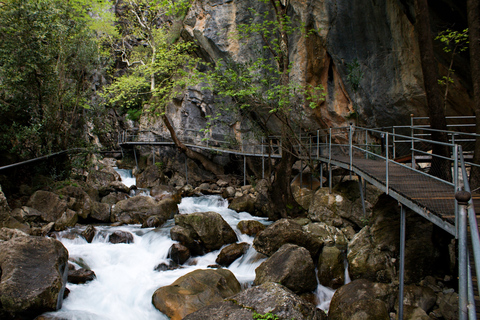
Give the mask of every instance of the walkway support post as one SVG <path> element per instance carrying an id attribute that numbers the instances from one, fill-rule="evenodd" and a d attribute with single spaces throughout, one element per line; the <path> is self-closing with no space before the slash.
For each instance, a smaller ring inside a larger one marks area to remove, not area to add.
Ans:
<path id="1" fill-rule="evenodd" d="M 363 213 L 364 218 L 366 218 L 366 211 L 365 198 L 364 193 L 362 180 L 363 180 L 361 176 L 357 175 L 358 179 L 360 195 L 362 201 L 362 205 Z"/>
<path id="2" fill-rule="evenodd" d="M 411 161 L 412 169 L 415 169 L 416 165 L 415 160 L 415 152 L 414 131 L 414 116 L 415 115 L 411 114 L 411 135 Z"/>
<path id="3" fill-rule="evenodd" d="M 388 196 L 389 192 L 389 150 L 389 134 L 387 131 L 385 134 L 385 150 L 386 168 L 386 193 Z"/>
<path id="4" fill-rule="evenodd" d="M 459 217 L 458 221 L 459 225 L 458 230 L 458 258 L 459 272 L 458 270 L 459 278 L 459 320 L 466 320 L 468 315 L 468 309 L 467 305 L 468 299 L 468 268 L 467 261 L 468 263 L 467 246 L 467 206 L 472 194 L 466 191 L 457 191 L 455 195 L 456 200 L 459 206 Z"/>
<path id="5" fill-rule="evenodd" d="M 262 137 L 262 147 L 261 145 L 262 149 L 262 179 L 264 179 L 265 166 L 264 161 L 265 163 L 264 159 L 265 161 L 264 152 L 264 137 Z"/>
<path id="6" fill-rule="evenodd" d="M 349 164 L 349 169 L 351 173 L 353 166 L 353 133 L 352 126 L 350 123 L 349 128 Z"/>
<path id="7" fill-rule="evenodd" d="M 401 320 L 403 319 L 403 313 L 404 291 L 404 280 L 405 258 L 405 247 L 406 215 L 406 211 L 405 207 L 401 204 L 400 204 L 400 250 L 399 283 L 399 300 L 398 319 Z"/>
<path id="8" fill-rule="evenodd" d="M 333 193 L 332 192 L 332 177 L 331 160 L 331 155 L 332 147 L 331 149 L 332 143 L 332 128 L 329 128 L 329 160 L 328 164 L 329 174 L 329 194 Z"/>

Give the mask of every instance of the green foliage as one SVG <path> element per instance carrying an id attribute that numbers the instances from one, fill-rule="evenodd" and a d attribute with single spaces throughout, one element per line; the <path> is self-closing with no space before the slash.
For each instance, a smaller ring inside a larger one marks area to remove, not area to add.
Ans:
<path id="1" fill-rule="evenodd" d="M 363 71 L 361 70 L 360 65 L 357 58 L 355 58 L 352 62 L 352 63 L 346 65 L 348 71 L 347 76 L 347 80 L 351 85 L 352 89 L 353 89 L 355 93 L 358 89 L 361 81 L 364 75 Z"/>
<path id="2" fill-rule="evenodd" d="M 121 40 L 122 46 L 116 49 L 121 52 L 122 61 L 126 63 L 128 68 L 127 73 L 114 79 L 113 83 L 105 89 L 104 97 L 109 105 L 117 107 L 128 113 L 129 117 L 134 120 L 138 120 L 144 106 L 151 106 L 148 110 L 159 116 L 164 113 L 164 108 L 192 79 L 187 70 L 194 67 L 196 61 L 190 54 L 193 47 L 192 43 L 181 41 L 173 41 L 172 28 L 163 25 L 163 20 L 166 16 L 183 17 L 191 1 L 156 1 L 138 0 L 129 2 L 125 6 L 125 14 L 122 18 Z"/>
<path id="3" fill-rule="evenodd" d="M 264 314 L 260 314 L 256 312 L 254 312 L 253 315 L 253 319 L 262 320 L 278 320 L 279 318 L 278 316 L 269 312 Z"/>
<path id="4" fill-rule="evenodd" d="M 21 158 L 29 158 L 78 145 L 82 139 L 81 131 L 85 120 L 83 111 L 93 107 L 90 103 L 92 94 L 90 76 L 94 70 L 99 70 L 104 62 L 99 55 L 99 44 L 92 30 L 93 25 L 88 15 L 88 3 L 97 3 L 92 0 L 87 1 L 73 0 L 68 2 L 60 0 L 9 0 L 0 2 L 0 91 L 0 151 L 9 153 Z"/>

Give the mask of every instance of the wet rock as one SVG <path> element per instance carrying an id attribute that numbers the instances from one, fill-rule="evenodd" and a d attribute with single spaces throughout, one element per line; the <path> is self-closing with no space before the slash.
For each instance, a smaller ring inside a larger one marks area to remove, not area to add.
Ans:
<path id="1" fill-rule="evenodd" d="M 314 263 L 307 249 L 293 244 L 285 244 L 255 270 L 256 275 L 254 285 L 259 285 L 268 282 L 273 282 L 280 283 L 297 294 L 314 291 L 317 287 Z"/>
<path id="2" fill-rule="evenodd" d="M 172 261 L 171 261 L 167 263 L 161 263 L 157 265 L 154 269 L 156 271 L 160 272 L 164 271 L 175 270 L 179 268 L 179 265 Z"/>
<path id="3" fill-rule="evenodd" d="M 239 229 L 241 233 L 246 234 L 250 236 L 255 236 L 266 228 L 266 226 L 260 222 L 255 220 L 242 220 L 237 224 L 237 228 Z"/>
<path id="4" fill-rule="evenodd" d="M 136 223 L 143 224 L 149 216 L 158 216 L 162 217 L 166 220 L 178 214 L 178 205 L 174 200 L 168 199 L 157 201 L 150 197 L 144 196 L 135 196 L 121 201 L 116 204 L 112 211 L 112 220 L 130 224 Z"/>
<path id="5" fill-rule="evenodd" d="M 452 290 L 445 290 L 438 294 L 437 303 L 439 307 L 439 312 L 444 319 L 449 320 L 453 320 L 458 319 L 459 315 L 458 316 L 459 306 L 459 298 L 457 293 Z"/>
<path id="6" fill-rule="evenodd" d="M 246 212 L 253 213 L 255 209 L 255 201 L 253 197 L 248 194 L 245 194 L 240 197 L 234 198 L 231 202 L 229 206 L 229 208 L 238 212 Z"/>
<path id="7" fill-rule="evenodd" d="M 159 216 L 157 215 L 155 216 L 151 216 L 146 219 L 142 224 L 142 228 L 156 228 L 162 226 L 166 221 L 166 220 L 163 216 Z"/>
<path id="8" fill-rule="evenodd" d="M 0 243 L 0 268 L 1 272 L 0 287 L 0 318 L 7 318 L 13 315 L 19 317 L 32 318 L 45 311 L 54 311 L 61 307 L 63 296 L 67 269 L 68 253 L 64 246 L 58 241 L 50 238 L 36 237 L 25 237 L 21 236 Z"/>
<path id="9" fill-rule="evenodd" d="M 119 180 L 119 175 L 113 172 L 107 172 L 95 170 L 93 170 L 89 172 L 89 173 L 86 180 L 87 184 L 95 188 L 99 189 L 103 187 L 103 188 L 107 188 L 111 182 L 113 182 Z"/>
<path id="10" fill-rule="evenodd" d="M 118 202 L 124 200 L 128 198 L 128 194 L 127 193 L 113 192 L 112 192 L 107 195 L 103 197 L 102 197 L 100 202 L 103 203 L 110 205 L 114 205 Z"/>
<path id="11" fill-rule="evenodd" d="M 253 245 L 256 250 L 268 256 L 270 256 L 278 250 L 283 245 L 287 243 L 295 244 L 305 248 L 310 252 L 312 258 L 316 258 L 323 244 L 319 239 L 304 231 L 303 231 L 302 227 L 291 220 L 287 219 L 281 219 L 270 225 L 263 231 L 259 233 L 253 241 Z"/>
<path id="12" fill-rule="evenodd" d="M 234 231 L 222 217 L 221 215 L 215 212 L 199 212 L 197 213 L 177 215 L 175 217 L 175 224 L 189 231 L 189 233 L 194 240 L 199 240 L 202 245 L 207 251 L 211 251 L 219 249 L 226 244 L 234 243 L 237 241 L 237 237 Z"/>
<path id="13" fill-rule="evenodd" d="M 170 199 L 171 199 L 177 202 L 178 203 L 180 203 L 181 199 L 181 195 L 178 190 L 171 186 L 164 185 L 160 185 L 152 188 L 149 194 L 157 200 Z"/>
<path id="14" fill-rule="evenodd" d="M 196 235 L 194 230 L 176 225 L 171 228 L 170 232 L 171 240 L 178 241 L 189 250 L 192 256 L 196 256 L 203 255 L 205 250 L 202 246 L 200 240 L 196 239 Z"/>
<path id="15" fill-rule="evenodd" d="M 216 259 L 216 263 L 221 266 L 226 267 L 230 266 L 231 262 L 232 263 L 243 255 L 245 254 L 250 246 L 248 243 L 243 242 L 241 243 L 237 243 L 231 244 L 223 248 L 219 254 Z"/>
<path id="16" fill-rule="evenodd" d="M 328 225 L 324 223 L 308 223 L 311 221 L 307 221 L 309 222 L 303 226 L 303 230 L 308 233 L 316 237 L 326 245 L 332 246 L 336 246 L 340 250 L 346 250 L 349 242 L 347 237 L 343 231 L 335 227 Z"/>
<path id="17" fill-rule="evenodd" d="M 142 188 L 151 188 L 160 185 L 164 183 L 166 179 L 162 172 L 157 165 L 151 165 L 146 168 L 140 174 L 136 175 L 136 183 L 137 187 Z"/>
<path id="18" fill-rule="evenodd" d="M 67 208 L 67 201 L 63 200 L 60 196 L 54 193 L 42 190 L 38 190 L 31 196 L 28 202 L 27 206 L 35 209 L 41 212 L 41 216 L 44 222 L 54 222 L 60 218 Z"/>
<path id="19" fill-rule="evenodd" d="M 183 244 L 176 243 L 171 246 L 169 254 L 169 258 L 174 262 L 179 265 L 183 265 L 190 257 L 190 251 L 187 247 L 182 245 Z"/>
<path id="20" fill-rule="evenodd" d="M 240 284 L 231 271 L 224 269 L 210 269 L 206 270 L 196 270 L 181 277 L 169 286 L 162 287 L 156 290 L 152 297 L 152 302 L 157 309 L 168 316 L 173 320 L 178 320 L 182 319 L 187 315 L 200 309 L 206 306 L 220 301 L 237 293 L 241 290 Z"/>
<path id="21" fill-rule="evenodd" d="M 254 313 L 263 314 L 271 313 L 281 319 L 310 320 L 326 320 L 325 314 L 314 305 L 307 302 L 280 284 L 269 282 L 258 286 L 249 288 L 219 303 L 210 305 L 186 316 L 183 320 L 202 320 L 206 319 L 213 320 L 225 320 L 252 319 Z"/>
<path id="22" fill-rule="evenodd" d="M 110 204 L 97 202 L 96 201 L 91 203 L 91 211 L 90 218 L 97 221 L 104 222 L 110 222 L 111 218 L 111 208 Z"/>
<path id="23" fill-rule="evenodd" d="M 95 273 L 93 271 L 82 268 L 78 269 L 75 269 L 74 265 L 69 264 L 68 274 L 68 278 L 67 279 L 69 283 L 78 284 L 83 284 L 90 281 L 94 280 L 96 277 Z"/>
<path id="24" fill-rule="evenodd" d="M 123 243 L 127 244 L 132 243 L 134 242 L 133 235 L 129 232 L 117 230 L 118 231 L 115 231 L 110 235 L 108 240 L 109 242 L 114 244 Z"/>
<path id="25" fill-rule="evenodd" d="M 388 310 L 392 308 L 395 296 L 392 290 L 388 284 L 375 283 L 362 279 L 353 281 L 348 284 L 341 287 L 337 290 L 332 298 L 328 315 L 328 320 L 359 319 L 383 319 L 388 320 L 390 319 Z"/>
<path id="26" fill-rule="evenodd" d="M 67 186 L 55 192 L 68 203 L 68 208 L 76 212 L 77 212 L 78 216 L 85 219 L 90 215 L 92 208 L 92 200 L 90 197 L 82 188 L 73 186 Z"/>
<path id="27" fill-rule="evenodd" d="M 75 226 L 78 220 L 78 216 L 76 212 L 72 210 L 68 209 L 67 209 L 60 218 L 56 221 L 55 220 L 55 225 L 54 227 L 55 231 L 59 231 L 67 229 L 67 228 Z"/>
<path id="28" fill-rule="evenodd" d="M 321 252 L 318 260 L 317 275 L 319 283 L 327 287 L 331 288 L 336 289 L 344 285 L 345 281 L 345 252 L 340 250 L 334 246 L 324 246 Z"/>
<path id="29" fill-rule="evenodd" d="M 82 231 L 82 235 L 88 243 L 91 243 L 96 233 L 96 228 L 90 225 L 86 227 L 86 229 Z"/>

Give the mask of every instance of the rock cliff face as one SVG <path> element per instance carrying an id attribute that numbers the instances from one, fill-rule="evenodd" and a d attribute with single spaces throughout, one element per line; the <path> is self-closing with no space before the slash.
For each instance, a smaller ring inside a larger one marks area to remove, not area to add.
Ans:
<path id="1" fill-rule="evenodd" d="M 306 38 L 297 32 L 290 36 L 290 60 L 293 64 L 292 78 L 299 83 L 325 86 L 326 99 L 314 110 L 304 108 L 302 123 L 305 129 L 314 130 L 331 126 L 341 126 L 357 120 L 359 124 L 373 126 L 389 126 L 395 124 L 409 124 L 410 113 L 423 117 L 427 112 L 418 47 L 414 26 L 413 0 L 313 0 L 291 1 L 287 13 L 298 26 L 304 25 L 306 30 L 316 30 Z M 260 35 L 253 35 L 247 39 L 237 39 L 239 25 L 249 23 L 250 19 L 261 19 L 252 12 L 263 13 L 271 8 L 269 1 L 243 0 L 195 0 L 183 22 L 182 37 L 197 42 L 199 55 L 206 61 L 214 61 L 221 58 L 241 62 L 258 58 L 256 50 L 262 42 Z M 187 90 L 185 94 L 169 106 L 167 113 L 178 131 L 182 134 L 191 130 L 201 136 L 199 129 L 204 128 L 209 117 L 217 113 L 220 100 L 207 91 L 198 87 Z M 471 100 L 468 92 L 469 86 L 467 61 L 459 57 L 454 87 L 448 99 L 447 114 L 471 114 Z M 463 7 L 448 0 L 436 1 L 431 13 L 433 34 L 462 20 Z M 236 115 L 223 115 L 213 130 L 212 135 L 222 136 L 229 135 L 238 141 L 243 132 L 248 131 L 251 126 Z M 159 133 L 168 134 L 160 122 L 153 122 L 145 116 L 142 120 L 141 127 L 156 128 Z M 449 63 L 449 57 L 442 54 L 441 45 L 437 44 L 437 49 L 440 73 L 446 69 Z"/>

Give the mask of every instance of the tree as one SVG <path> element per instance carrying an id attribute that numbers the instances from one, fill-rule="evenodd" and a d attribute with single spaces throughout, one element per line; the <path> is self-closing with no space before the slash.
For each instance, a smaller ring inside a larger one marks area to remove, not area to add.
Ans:
<path id="1" fill-rule="evenodd" d="M 470 59 L 471 70 L 473 89 L 474 108 L 476 117 L 476 134 L 480 134 L 480 4 L 478 0 L 467 0 L 468 21 L 469 29 L 469 37 Z M 470 183 L 472 190 L 476 189 L 480 187 L 480 168 L 476 167 L 472 167 L 470 178 Z M 480 165 L 480 138 L 476 139 L 473 162 Z"/>
<path id="2" fill-rule="evenodd" d="M 223 174 L 223 167 L 215 163 L 204 155 L 188 148 L 178 137 L 165 111 L 166 106 L 187 86 L 195 83 L 193 70 L 197 61 L 192 55 L 193 44 L 179 39 L 178 21 L 184 16 L 190 1 L 166 1 L 128 0 L 120 11 L 124 12 L 119 18 L 121 25 L 121 35 L 120 44 L 116 49 L 122 60 L 129 67 L 126 74 L 117 78 L 106 90 L 106 95 L 110 104 L 129 109 L 131 115 L 147 111 L 156 116 L 161 117 L 176 146 L 190 158 L 200 161 L 206 169 L 218 175 Z"/>
<path id="3" fill-rule="evenodd" d="M 257 49 L 257 57 L 245 63 L 236 63 L 232 61 L 218 61 L 210 78 L 211 86 L 216 94 L 232 98 L 235 102 L 239 112 L 249 117 L 255 122 L 266 137 L 272 134 L 280 134 L 281 138 L 282 156 L 274 171 L 274 176 L 269 189 L 269 218 L 273 220 L 300 215 L 303 211 L 296 201 L 291 190 L 292 168 L 299 155 L 298 150 L 295 146 L 302 145 L 297 133 L 301 126 L 297 121 L 305 106 L 314 108 L 324 96 L 323 88 L 319 86 L 314 88 L 297 82 L 291 78 L 291 71 L 292 65 L 289 58 L 290 48 L 290 37 L 295 33 L 308 34 L 302 25 L 295 25 L 287 13 L 290 7 L 289 1 L 265 0 L 268 9 L 263 13 L 253 12 L 253 19 L 247 24 L 238 26 L 240 40 L 256 35 L 260 36 L 261 42 Z M 280 132 L 272 132 L 271 123 L 278 123 Z"/>
<path id="4" fill-rule="evenodd" d="M 0 3 L 0 150 L 14 158 L 30 158 L 69 148 L 83 143 L 83 126 L 85 119 L 85 110 L 91 108 L 90 100 L 91 96 L 90 77 L 92 70 L 100 68 L 99 47 L 86 14 L 92 1 L 30 0 L 7 0 Z"/>
<path id="5" fill-rule="evenodd" d="M 438 73 L 436 61 L 434 54 L 430 25 L 429 12 L 427 0 L 415 0 L 415 9 L 416 15 L 415 28 L 417 33 L 421 59 L 421 64 L 429 116 L 430 120 L 430 127 L 436 131 L 431 131 L 431 136 L 432 140 L 440 142 L 448 142 L 448 138 L 446 133 L 441 130 L 447 131 L 446 122 L 441 93 L 438 82 Z M 432 149 L 433 154 L 438 156 L 432 157 L 432 161 L 430 173 L 446 180 L 450 180 L 451 176 L 451 166 L 450 162 L 445 160 L 440 157 L 449 157 L 450 153 L 447 147 L 439 144 L 433 144 Z"/>

